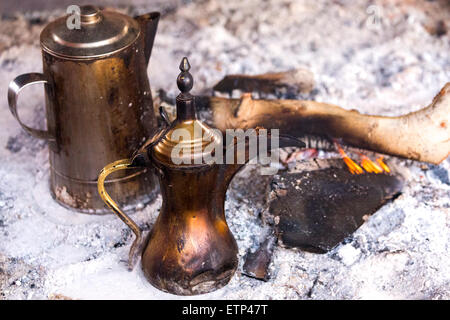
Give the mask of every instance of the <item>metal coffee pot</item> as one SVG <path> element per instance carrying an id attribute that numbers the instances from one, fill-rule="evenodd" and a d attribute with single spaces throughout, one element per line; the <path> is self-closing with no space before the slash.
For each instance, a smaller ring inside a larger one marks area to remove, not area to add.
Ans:
<path id="1" fill-rule="evenodd" d="M 189 92 L 193 85 L 193 79 L 189 72 L 190 65 L 185 57 L 180 66 L 181 72 L 176 81 L 181 92 L 176 99 L 177 117 L 156 135 L 130 159 L 120 160 L 107 165 L 101 172 L 98 179 L 98 190 L 102 198 L 107 204 L 132 230 L 137 235 L 130 251 L 130 268 L 134 265 L 135 253 L 145 246 L 142 252 L 142 267 L 145 275 L 151 284 L 164 291 L 180 295 L 190 295 L 210 292 L 223 286 L 231 279 L 238 265 L 238 247 L 225 219 L 224 206 L 227 188 L 235 173 L 250 159 L 249 145 L 244 138 L 244 148 L 239 148 L 237 140 L 224 139 L 220 131 L 212 128 L 197 119 L 194 98 Z M 142 167 L 154 169 L 159 178 L 163 201 L 161 211 L 146 241 L 142 237 L 142 232 L 138 225 L 127 216 L 111 198 L 105 190 L 104 183 L 106 176 L 115 171 Z M 232 150 L 231 162 L 215 162 L 208 158 L 217 150 L 226 152 Z M 303 147 L 304 143 L 295 139 L 289 144 Z M 162 111 L 162 118 L 168 119 L 166 113 Z M 243 161 L 237 160 L 242 156 Z M 228 149 L 232 145 L 233 149 Z"/>
<path id="2" fill-rule="evenodd" d="M 96 213 L 109 212 L 98 195 L 96 188 L 98 171 L 107 163 L 119 158 L 131 156 L 133 151 L 140 147 L 156 128 L 152 99 L 147 72 L 147 68 L 160 15 L 157 11 L 134 18 L 113 11 L 101 10 L 93 6 L 82 6 L 80 12 L 80 28 L 69 29 L 66 16 L 47 24 L 40 36 L 43 59 L 43 73 L 31 73 L 20 75 L 10 83 L 8 94 L 9 107 L 12 113 L 24 130 L 35 137 L 47 140 L 50 150 L 50 190 L 55 200 L 64 206 L 83 212 Z M 156 184 L 153 177 L 144 169 L 137 169 L 126 175 L 120 174 L 105 182 L 119 203 L 129 209 L 152 198 Z M 45 84 L 47 130 L 39 130 L 28 127 L 20 120 L 17 110 L 18 93 L 27 85 L 41 83 Z"/>

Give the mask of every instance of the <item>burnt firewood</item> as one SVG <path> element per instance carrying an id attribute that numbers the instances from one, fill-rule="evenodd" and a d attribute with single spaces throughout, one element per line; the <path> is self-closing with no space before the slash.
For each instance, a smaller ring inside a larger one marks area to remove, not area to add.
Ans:
<path id="1" fill-rule="evenodd" d="M 223 92 L 231 94 L 233 90 L 239 90 L 243 92 L 254 92 L 270 94 L 277 94 L 282 93 L 294 95 L 300 93 L 308 93 L 314 88 L 314 75 L 308 70 L 300 68 L 283 72 L 271 73 L 267 73 L 259 75 L 245 75 L 241 74 L 225 76 L 222 80 L 213 87 L 214 92 L 215 91 Z"/>
<path id="2" fill-rule="evenodd" d="M 274 248 L 276 243 L 276 238 L 272 233 L 259 247 L 255 252 L 249 252 L 246 256 L 244 264 L 242 274 L 261 280 L 267 281 L 270 279 L 269 266 L 271 262 Z"/>
<path id="3" fill-rule="evenodd" d="M 420 110 L 396 117 L 391 117 L 361 114 L 354 110 L 347 110 L 335 105 L 320 102 L 303 100 L 274 100 L 252 99 L 251 94 L 244 94 L 241 99 L 229 99 L 217 97 L 204 97 L 196 99 L 198 108 L 210 108 L 213 114 L 212 125 L 221 130 L 242 128 L 243 129 L 262 127 L 268 129 L 280 129 L 280 133 L 288 134 L 301 138 L 305 135 L 325 136 L 340 139 L 347 144 L 360 148 L 420 161 L 438 164 L 447 158 L 450 153 L 450 83 L 447 83 L 435 97 L 430 105 Z"/>
<path id="4" fill-rule="evenodd" d="M 275 226 L 276 233 L 283 245 L 317 253 L 324 253 L 329 251 L 358 229 L 364 222 L 366 218 L 378 210 L 381 206 L 401 192 L 403 185 L 403 180 L 397 176 L 389 174 L 373 174 L 369 173 L 357 175 L 350 174 L 347 169 L 330 167 L 325 169 L 290 173 L 284 172 L 274 177 L 271 183 L 271 188 L 268 214 L 265 221 L 272 221 Z"/>

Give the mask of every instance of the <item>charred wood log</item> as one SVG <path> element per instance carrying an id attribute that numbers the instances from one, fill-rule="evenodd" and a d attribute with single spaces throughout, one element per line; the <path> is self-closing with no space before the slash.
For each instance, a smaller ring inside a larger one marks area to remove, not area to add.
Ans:
<path id="1" fill-rule="evenodd" d="M 308 93 L 314 88 L 314 78 L 313 73 L 306 69 L 300 68 L 283 72 L 271 73 L 267 73 L 259 75 L 244 75 L 240 74 L 234 75 L 227 75 L 218 83 L 213 88 L 214 91 L 224 92 L 231 94 L 233 90 L 239 90 L 243 92 L 255 92 L 269 94 L 274 94 L 278 95 L 282 93 L 289 94 Z"/>
<path id="2" fill-rule="evenodd" d="M 246 257 L 243 267 L 243 274 L 264 281 L 268 281 L 270 278 L 269 266 L 271 262 L 274 248 L 276 243 L 276 238 L 274 235 L 270 235 L 267 239 L 262 242 L 255 252 L 249 252 Z"/>
<path id="3" fill-rule="evenodd" d="M 230 99 L 215 97 L 198 97 L 198 106 L 211 108 L 213 115 L 212 124 L 221 130 L 237 128 L 245 129 L 259 127 L 270 129 L 280 129 L 280 133 L 292 135 L 299 137 L 309 134 L 341 139 L 346 143 L 353 146 L 410 159 L 438 164 L 448 157 L 450 153 L 450 83 L 447 83 L 434 99 L 430 105 L 418 111 L 396 117 L 365 115 L 353 110 L 347 110 L 335 105 L 312 101 L 290 100 L 253 100 L 250 94 L 244 94 L 241 99 Z"/>

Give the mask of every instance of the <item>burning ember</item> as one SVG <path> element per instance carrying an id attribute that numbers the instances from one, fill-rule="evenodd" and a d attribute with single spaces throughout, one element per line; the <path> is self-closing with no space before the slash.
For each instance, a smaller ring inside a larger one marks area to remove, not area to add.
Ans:
<path id="1" fill-rule="evenodd" d="M 366 172 L 379 174 L 384 172 L 388 173 L 392 170 L 383 162 L 383 155 L 376 159 L 376 163 L 366 156 L 360 153 L 359 154 L 361 158 L 361 165 L 359 165 L 350 158 L 345 152 L 338 142 L 335 139 L 334 143 L 342 158 L 344 162 L 347 166 L 349 170 L 352 174 L 362 174 Z"/>

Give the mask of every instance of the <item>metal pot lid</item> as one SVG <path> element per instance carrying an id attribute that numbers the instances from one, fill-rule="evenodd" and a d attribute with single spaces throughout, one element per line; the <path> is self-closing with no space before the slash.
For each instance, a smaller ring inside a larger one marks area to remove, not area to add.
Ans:
<path id="1" fill-rule="evenodd" d="M 88 5 L 80 7 L 79 28 L 77 28 L 75 19 L 69 15 L 60 18 L 50 23 L 45 27 L 40 36 L 41 45 L 44 50 L 54 55 L 75 59 L 85 59 L 99 57 L 111 54 L 126 47 L 135 41 L 139 37 L 140 29 L 138 22 L 134 19 L 128 16 L 114 11 L 100 10 L 94 6 Z"/>
<path id="2" fill-rule="evenodd" d="M 196 114 L 194 96 L 189 93 L 193 86 L 193 78 L 189 72 L 190 66 L 186 57 L 184 57 L 180 65 L 181 72 L 177 79 L 177 85 L 181 92 L 177 97 L 176 101 L 177 109 L 177 117 L 171 125 L 162 135 L 153 146 L 151 152 L 152 158 L 168 166 L 189 167 L 203 165 L 210 165 L 214 157 L 214 152 L 215 148 L 223 148 L 222 136 L 219 130 L 211 128 L 203 122 L 197 119 Z"/>
<path id="3" fill-rule="evenodd" d="M 196 119 L 191 121 L 176 122 L 153 148 L 153 158 L 169 166 L 174 166 L 186 167 L 202 165 L 213 164 L 214 148 L 215 144 L 222 147 L 222 136 L 217 132 L 206 125 L 202 122 Z"/>

